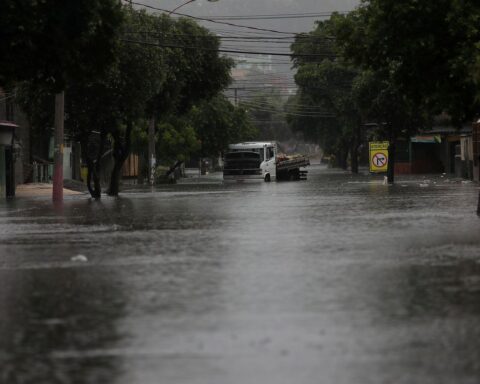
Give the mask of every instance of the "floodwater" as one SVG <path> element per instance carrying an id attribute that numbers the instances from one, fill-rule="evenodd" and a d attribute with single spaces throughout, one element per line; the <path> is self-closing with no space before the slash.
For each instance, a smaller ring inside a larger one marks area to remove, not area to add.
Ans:
<path id="1" fill-rule="evenodd" d="M 400 178 L 394 187 L 382 185 L 379 177 L 350 175 L 313 166 L 306 182 L 222 184 L 219 177 L 211 182 L 160 187 L 154 191 L 134 189 L 115 199 L 105 197 L 99 203 L 82 196 L 68 197 L 62 206 L 53 207 L 48 198 L 24 199 L 0 203 L 0 383 L 175 384 L 400 384 L 478 383 L 480 379 L 480 219 L 475 213 L 478 195 L 478 185 L 437 177 Z"/>

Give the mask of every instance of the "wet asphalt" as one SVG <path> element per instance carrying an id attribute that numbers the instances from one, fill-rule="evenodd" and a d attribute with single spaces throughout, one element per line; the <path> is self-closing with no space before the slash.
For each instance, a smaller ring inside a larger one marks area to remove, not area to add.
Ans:
<path id="1" fill-rule="evenodd" d="M 105 197 L 95 202 L 84 196 L 68 196 L 63 205 L 53 206 L 48 198 L 18 199 L 0 203 L 0 383 L 175 384 L 448 384 L 480 383 L 480 218 L 475 214 L 479 186 L 442 176 L 399 177 L 395 186 L 382 185 L 382 176 L 353 175 L 312 165 L 307 182 L 223 184 L 219 175 L 156 188 L 132 187 L 117 199 Z"/>

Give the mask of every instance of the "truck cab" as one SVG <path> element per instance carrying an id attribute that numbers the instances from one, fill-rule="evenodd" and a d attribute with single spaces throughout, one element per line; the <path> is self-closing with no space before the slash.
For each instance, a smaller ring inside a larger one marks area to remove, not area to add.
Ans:
<path id="1" fill-rule="evenodd" d="M 276 180 L 276 168 L 277 146 L 275 142 L 245 142 L 243 143 L 233 144 L 229 145 L 229 150 L 226 154 L 223 174 L 225 180 L 263 180 L 267 182 Z"/>

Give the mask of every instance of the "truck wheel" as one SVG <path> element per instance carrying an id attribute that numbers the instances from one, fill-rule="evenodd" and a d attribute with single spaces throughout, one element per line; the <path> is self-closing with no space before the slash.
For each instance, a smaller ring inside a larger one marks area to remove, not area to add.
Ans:
<path id="1" fill-rule="evenodd" d="M 271 181 L 270 174 L 266 174 L 264 178 L 265 183 L 266 182 L 270 182 Z"/>

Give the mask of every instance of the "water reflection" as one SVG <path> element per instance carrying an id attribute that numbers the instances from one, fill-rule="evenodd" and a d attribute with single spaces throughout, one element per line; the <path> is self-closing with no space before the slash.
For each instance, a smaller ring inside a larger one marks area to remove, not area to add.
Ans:
<path id="1" fill-rule="evenodd" d="M 24 270 L 20 271 L 0 270 L 0 306 L 1 318 L 0 337 L 1 383 L 73 383 L 75 378 L 82 378 L 82 382 L 95 383 L 114 383 L 118 374 L 118 357 L 93 359 L 76 357 L 84 350 L 108 348 L 115 344 L 122 335 L 118 332 L 116 323 L 124 314 L 125 301 L 122 295 L 122 287 L 115 283 L 115 279 L 111 271 L 74 268 L 55 269 L 51 268 L 40 270 Z M 72 356 L 63 359 L 63 354 L 74 351 Z"/>
<path id="2" fill-rule="evenodd" d="M 419 187 L 414 178 L 392 187 L 382 185 L 379 178 L 364 175 L 353 176 L 314 167 L 307 182 L 279 183 L 188 185 L 166 186 L 147 192 L 136 189 L 117 199 L 105 198 L 98 202 L 82 198 L 66 199 L 62 212 L 54 211 L 49 200 L 21 200 L 0 205 L 0 308 L 2 312 L 0 335 L 0 358 L 5 368 L 0 378 L 7 382 L 96 382 L 121 384 L 180 383 L 231 384 L 250 383 L 327 383 L 473 383 L 480 372 L 479 360 L 480 320 L 478 297 L 480 290 L 480 224 L 474 212 L 478 191 L 472 186 L 449 185 Z M 76 254 L 85 254 L 89 261 L 78 265 L 69 260 Z"/>

